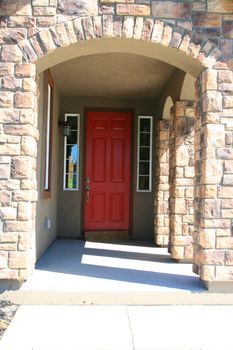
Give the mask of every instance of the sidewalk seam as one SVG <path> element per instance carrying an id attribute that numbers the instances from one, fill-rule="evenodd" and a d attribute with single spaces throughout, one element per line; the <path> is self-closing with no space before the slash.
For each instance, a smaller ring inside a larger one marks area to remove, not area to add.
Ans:
<path id="1" fill-rule="evenodd" d="M 133 350 L 135 350 L 135 346 L 134 341 L 133 333 L 131 325 L 130 317 L 129 312 L 129 308 L 127 305 L 126 309 L 128 321 L 130 331 L 132 342 Z"/>

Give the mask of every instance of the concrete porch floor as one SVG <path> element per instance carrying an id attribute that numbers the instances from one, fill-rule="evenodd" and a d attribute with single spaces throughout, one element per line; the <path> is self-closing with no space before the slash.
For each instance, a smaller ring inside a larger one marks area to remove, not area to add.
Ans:
<path id="1" fill-rule="evenodd" d="M 233 304 L 233 294 L 223 294 L 211 293 L 202 287 L 198 276 L 192 272 L 192 264 L 174 262 L 165 248 L 159 248 L 146 244 L 132 242 L 119 244 L 87 242 L 75 240 L 56 240 L 47 250 L 37 262 L 35 271 L 17 292 L 7 292 L 7 297 L 14 302 L 21 304 L 47 304 L 80 305 L 84 304 L 91 305 L 158 305 Z"/>

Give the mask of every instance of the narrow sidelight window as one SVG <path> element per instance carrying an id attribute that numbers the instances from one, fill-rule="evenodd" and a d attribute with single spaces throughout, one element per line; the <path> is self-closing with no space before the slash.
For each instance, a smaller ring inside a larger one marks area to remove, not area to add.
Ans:
<path id="1" fill-rule="evenodd" d="M 64 136 L 64 167 L 63 190 L 79 190 L 79 172 L 80 174 L 79 165 L 79 140 L 80 118 L 80 114 L 65 114 L 65 119 L 71 126 L 71 131 L 69 136 Z"/>
<path id="2" fill-rule="evenodd" d="M 138 139 L 137 162 L 137 192 L 151 192 L 152 188 L 152 126 L 153 118 L 150 116 L 139 116 L 138 121 Z"/>
<path id="3" fill-rule="evenodd" d="M 46 129 L 45 150 L 45 170 L 44 189 L 44 193 L 45 197 L 50 197 L 51 185 L 51 166 L 52 158 L 51 160 L 52 154 L 52 135 L 53 113 L 53 81 L 52 77 L 50 73 L 48 73 L 47 95 L 47 100 L 46 121 Z"/>

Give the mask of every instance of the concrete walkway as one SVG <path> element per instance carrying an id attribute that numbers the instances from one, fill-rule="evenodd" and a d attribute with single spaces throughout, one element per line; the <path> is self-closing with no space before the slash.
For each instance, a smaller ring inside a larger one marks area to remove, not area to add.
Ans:
<path id="1" fill-rule="evenodd" d="M 21 305 L 0 343 L 0 350 L 113 350 L 126 350 L 130 349 L 145 350 L 215 350 L 233 350 L 232 330 L 233 294 L 215 294 L 207 292 L 200 284 L 198 277 L 192 273 L 192 264 L 176 264 L 164 249 L 134 244 L 106 244 L 76 241 L 61 241 L 57 240 L 46 252 L 37 263 L 36 270 L 19 291 L 5 293 L 1 296 Z"/>
<path id="2" fill-rule="evenodd" d="M 232 325 L 233 306 L 135 306 L 37 306 L 21 306 L 0 344 L 0 350 L 134 350 L 229 350 L 233 350 Z"/>

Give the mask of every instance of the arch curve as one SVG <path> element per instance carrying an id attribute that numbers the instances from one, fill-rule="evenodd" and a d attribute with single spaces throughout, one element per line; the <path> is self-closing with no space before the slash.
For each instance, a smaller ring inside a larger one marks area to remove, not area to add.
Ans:
<path id="1" fill-rule="evenodd" d="M 18 44 L 23 54 L 24 62 L 36 63 L 39 72 L 44 70 L 54 65 L 76 57 L 99 53 L 114 52 L 120 52 L 133 53 L 158 59 L 163 61 L 187 72 L 194 77 L 198 76 L 203 69 L 207 68 L 211 68 L 221 56 L 221 52 L 213 43 L 206 41 L 201 44 L 195 42 L 191 32 L 182 28 L 160 20 L 154 20 L 148 17 L 126 16 L 114 16 L 98 16 L 82 17 L 67 21 L 41 30 L 27 39 L 25 39 Z"/>

